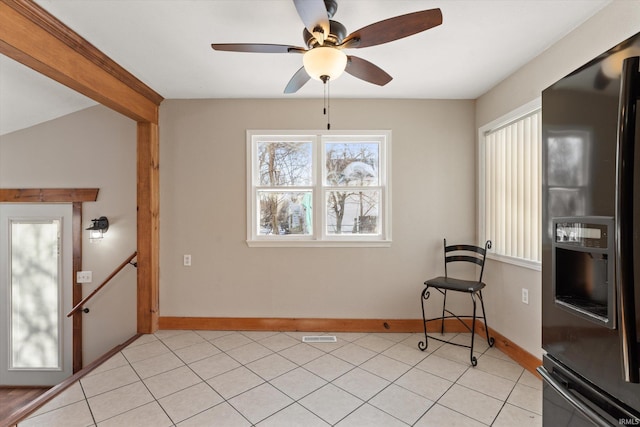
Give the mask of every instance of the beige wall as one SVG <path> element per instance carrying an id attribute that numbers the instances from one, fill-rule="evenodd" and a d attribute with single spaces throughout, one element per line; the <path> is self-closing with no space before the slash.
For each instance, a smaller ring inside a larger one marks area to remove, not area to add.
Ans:
<path id="1" fill-rule="evenodd" d="M 476 101 L 463 100 L 332 100 L 332 129 L 392 129 L 393 242 L 391 248 L 249 248 L 246 244 L 246 212 L 245 129 L 323 129 L 322 100 L 166 100 L 161 107 L 160 137 L 161 203 L 160 316 L 378 318 L 420 318 L 419 297 L 423 279 L 442 272 L 441 238 L 468 242 L 476 239 L 475 199 L 476 189 L 476 129 L 540 95 L 543 88 L 616 43 L 639 31 L 640 2 L 618 0 Z M 86 294 L 135 249 L 136 224 L 135 123 L 102 107 L 95 107 L 0 138 L 0 187 L 100 187 L 98 202 L 85 204 L 85 225 L 90 218 L 105 215 L 113 222 L 104 242 L 96 246 L 84 241 L 84 268 L 94 272 L 94 284 L 86 287 Z M 490 326 L 534 355 L 540 355 L 540 272 L 493 261 L 487 267 L 485 279 L 489 285 L 485 295 Z M 135 270 L 129 266 L 91 306 L 91 313 L 85 316 L 85 364 L 135 333 Z M 520 288 L 529 288 L 530 305 L 520 304 Z M 192 254 L 193 267 L 182 267 L 182 254 Z"/>
<path id="2" fill-rule="evenodd" d="M 474 205 L 474 101 L 404 100 L 331 100 L 332 129 L 392 129 L 393 244 L 389 248 L 249 248 L 246 243 L 246 146 L 245 133 L 247 129 L 321 129 L 325 127 L 321 100 L 167 100 L 161 105 L 160 138 L 161 236 L 160 315 L 218 317 L 420 318 L 419 294 L 427 277 L 442 272 L 442 237 L 460 241 L 475 240 Z M 192 254 L 192 267 L 182 266 L 183 254 Z"/>
<path id="3" fill-rule="evenodd" d="M 83 203 L 83 229 L 91 224 L 90 219 L 106 215 L 112 225 L 100 244 L 89 243 L 87 232 L 83 233 L 83 269 L 93 271 L 93 282 L 84 288 L 85 297 L 113 271 L 113 269 L 136 250 L 136 126 L 134 122 L 102 106 L 97 106 L 20 131 L 0 136 L 0 188 L 99 188 L 98 201 Z M 91 313 L 83 315 L 84 329 L 84 364 L 89 363 L 136 333 L 136 274 L 134 268 L 128 266 L 87 305 Z"/>
<path id="4" fill-rule="evenodd" d="M 506 114 L 510 111 L 540 96 L 543 89 L 603 52 L 636 33 L 640 31 L 640 1 L 615 0 L 600 12 L 487 93 L 476 100 L 476 127 L 480 127 Z M 490 285 L 486 297 L 492 302 L 487 311 L 491 314 L 489 325 L 534 355 L 541 356 L 541 272 L 494 261 L 487 267 L 487 281 Z M 529 305 L 521 304 L 521 291 L 523 287 L 529 289 Z"/>

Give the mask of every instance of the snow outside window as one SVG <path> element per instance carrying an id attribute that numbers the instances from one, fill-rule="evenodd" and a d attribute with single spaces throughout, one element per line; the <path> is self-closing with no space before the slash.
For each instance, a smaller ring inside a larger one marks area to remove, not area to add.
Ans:
<path id="1" fill-rule="evenodd" d="M 248 172 L 247 213 L 247 241 L 250 246 L 389 246 L 391 240 L 390 223 L 390 131 L 321 132 L 247 131 Z"/>

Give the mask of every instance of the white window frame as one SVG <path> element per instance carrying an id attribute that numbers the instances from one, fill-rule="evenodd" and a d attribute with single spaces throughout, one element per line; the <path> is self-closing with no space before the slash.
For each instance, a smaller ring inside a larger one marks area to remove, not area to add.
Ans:
<path id="1" fill-rule="evenodd" d="M 246 130 L 247 162 L 247 245 L 251 247 L 390 247 L 391 243 L 391 130 L 326 131 L 318 130 Z M 313 173 L 311 185 L 307 188 L 313 191 L 313 229 L 310 235 L 258 235 L 259 205 L 257 201 L 258 187 L 258 178 L 253 173 L 258 169 L 257 146 L 260 141 L 297 141 L 310 141 L 313 145 L 313 156 L 312 163 Z M 379 185 L 367 189 L 379 189 L 381 193 L 379 212 L 379 235 L 330 234 L 326 233 L 326 193 L 332 188 L 325 185 L 326 172 L 323 163 L 326 143 L 347 141 L 355 143 L 374 140 L 379 143 Z"/>
<path id="2" fill-rule="evenodd" d="M 486 236 L 485 223 L 486 204 L 485 177 L 485 159 L 486 155 L 485 146 L 485 135 L 502 127 L 506 126 L 538 111 L 541 111 L 541 98 L 539 97 L 489 123 L 480 127 L 478 130 L 478 189 L 478 229 L 479 243 L 483 246 L 485 241 L 492 236 Z M 492 250 L 487 253 L 488 258 L 515 265 L 539 271 L 541 270 L 541 262 L 534 260 L 522 258 L 496 253 L 495 241 Z M 541 181 L 541 171 L 539 171 L 539 178 Z M 539 203 L 538 209 L 542 209 Z"/>

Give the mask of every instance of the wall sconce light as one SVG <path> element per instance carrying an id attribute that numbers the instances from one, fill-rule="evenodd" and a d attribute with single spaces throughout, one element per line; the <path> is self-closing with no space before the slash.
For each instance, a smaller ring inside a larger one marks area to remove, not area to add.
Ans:
<path id="1" fill-rule="evenodd" d="M 92 219 L 92 226 L 87 228 L 90 232 L 89 238 L 91 242 L 95 242 L 100 241 L 103 237 L 104 233 L 108 230 L 109 226 L 109 222 L 106 216 L 102 216 L 96 219 Z"/>

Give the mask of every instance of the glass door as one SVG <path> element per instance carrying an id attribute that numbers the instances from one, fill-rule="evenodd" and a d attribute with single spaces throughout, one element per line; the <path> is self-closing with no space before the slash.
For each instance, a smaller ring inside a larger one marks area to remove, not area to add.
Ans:
<path id="1" fill-rule="evenodd" d="M 71 375 L 72 357 L 72 324 L 65 314 L 71 309 L 72 297 L 72 249 L 71 228 L 72 204 L 0 204 L 0 314 L 1 324 L 0 335 L 0 385 L 54 385 Z"/>

